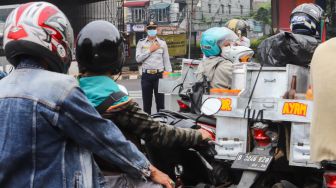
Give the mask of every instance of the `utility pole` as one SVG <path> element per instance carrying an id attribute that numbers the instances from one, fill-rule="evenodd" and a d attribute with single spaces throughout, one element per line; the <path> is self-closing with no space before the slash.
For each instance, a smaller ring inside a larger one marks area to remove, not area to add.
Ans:
<path id="1" fill-rule="evenodd" d="M 192 28 L 192 24 L 193 8 L 193 1 L 195 0 L 191 0 L 191 7 L 189 11 L 188 10 L 189 14 L 188 13 L 189 17 L 189 20 L 188 18 L 189 22 L 189 30 L 188 45 L 188 59 L 192 58 L 191 57 L 191 38 Z"/>
<path id="2" fill-rule="evenodd" d="M 124 12 L 124 0 L 117 0 L 117 18 L 118 29 L 120 32 L 124 32 L 125 30 Z"/>
<path id="3" fill-rule="evenodd" d="M 254 12 L 253 11 L 253 0 L 250 0 L 250 13 Z"/>

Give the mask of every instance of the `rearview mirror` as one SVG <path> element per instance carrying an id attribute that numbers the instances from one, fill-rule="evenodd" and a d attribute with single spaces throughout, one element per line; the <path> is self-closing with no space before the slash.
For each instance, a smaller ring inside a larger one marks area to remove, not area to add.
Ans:
<path id="1" fill-rule="evenodd" d="M 201 110 L 202 113 L 209 116 L 212 115 L 216 114 L 220 109 L 222 104 L 220 100 L 216 98 L 210 98 L 206 99 L 202 105 Z"/>
<path id="2" fill-rule="evenodd" d="M 128 91 L 125 86 L 118 84 L 119 89 L 124 93 L 127 95 L 129 95 Z"/>

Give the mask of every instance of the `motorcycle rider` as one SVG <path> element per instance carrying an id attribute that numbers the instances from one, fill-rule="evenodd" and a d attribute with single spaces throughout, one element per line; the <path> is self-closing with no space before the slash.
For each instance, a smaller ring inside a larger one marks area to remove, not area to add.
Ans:
<path id="1" fill-rule="evenodd" d="M 224 88 L 228 89 L 231 88 L 232 81 L 233 65 L 233 60 L 231 54 L 233 48 L 239 40 L 238 36 L 231 30 L 225 27 L 215 27 L 207 30 L 202 34 L 201 43 L 200 43 L 203 54 L 207 57 L 198 67 L 196 73 L 196 77 L 199 81 L 203 81 L 204 75 L 210 82 L 211 87 L 216 88 Z"/>
<path id="2" fill-rule="evenodd" d="M 1 125 L 0 134 L 0 187 L 103 187 L 103 178 L 92 156 L 92 152 L 110 163 L 119 167 L 139 181 L 144 178 L 148 178 L 169 188 L 173 188 L 171 179 L 151 165 L 144 155 L 130 142 L 126 140 L 122 133 L 113 122 L 102 118 L 90 104 L 74 78 L 63 74 L 67 71 L 72 59 L 73 35 L 72 27 L 64 14 L 54 5 L 44 2 L 31 2 L 20 6 L 11 12 L 7 19 L 4 31 L 4 47 L 6 58 L 17 69 L 0 81 L 0 108 L 2 112 L 0 116 Z"/>
<path id="3" fill-rule="evenodd" d="M 96 107 L 101 114 L 115 122 L 120 129 L 130 133 L 134 134 L 139 138 L 156 145 L 189 147 L 199 145 L 204 140 L 211 138 L 209 133 L 203 130 L 189 130 L 172 127 L 153 120 L 149 115 L 142 111 L 138 104 L 130 99 L 126 94 L 122 95 L 116 83 L 110 76 L 120 73 L 124 60 L 124 51 L 123 40 L 118 31 L 112 23 L 100 20 L 101 21 L 94 21 L 86 25 L 80 32 L 76 41 L 76 56 L 81 74 L 79 81 L 80 86 L 94 107 Z M 106 109 L 99 110 L 100 105 L 110 96 L 114 96 L 116 93 L 118 96 L 119 100 L 111 101 Z M 100 35 L 94 35 L 98 30 Z"/>
<path id="4" fill-rule="evenodd" d="M 334 146 L 336 139 L 334 134 L 335 128 L 335 121 L 334 114 L 336 106 L 334 98 L 336 91 L 334 84 L 336 63 L 330 62 L 336 58 L 335 49 L 336 51 L 336 37 L 329 40 L 319 45 L 319 46 L 315 51 L 311 64 L 311 70 L 314 98 L 313 114 L 310 138 L 311 142 L 311 160 L 320 162 L 324 160 L 331 161 L 336 161 L 336 150 Z"/>
<path id="5" fill-rule="evenodd" d="M 292 64 L 302 66 L 309 66 L 314 52 L 316 48 L 320 42 L 319 38 L 320 28 L 322 16 L 324 13 L 323 9 L 317 5 L 309 3 L 311 4 L 302 4 L 296 7 L 292 12 L 290 18 L 290 27 L 292 32 L 281 32 L 266 39 L 258 46 L 258 55 L 262 63 L 272 66 L 279 66 L 284 67 L 288 64 Z"/>
<path id="6" fill-rule="evenodd" d="M 320 33 L 321 27 L 321 20 L 323 16 L 324 12 L 324 10 L 319 6 L 315 4 L 311 3 L 305 3 L 296 7 L 292 12 L 290 18 L 290 28 L 293 33 L 311 36 L 318 38 Z"/>
<path id="7" fill-rule="evenodd" d="M 250 41 L 247 37 L 247 33 L 249 29 L 250 28 L 248 23 L 247 22 L 247 21 L 240 19 L 231 19 L 225 24 L 225 28 L 226 27 L 230 29 L 236 33 L 239 38 L 239 40 L 238 45 L 248 47 L 250 47 Z"/>
<path id="8" fill-rule="evenodd" d="M 336 92 L 333 85 L 335 78 L 335 64 L 330 61 L 336 58 L 335 54 L 336 46 L 336 38 L 332 38 L 318 46 L 315 51 L 311 63 L 311 79 L 314 97 L 314 101 L 310 141 L 311 147 L 311 160 L 314 161 L 320 162 L 324 160 L 329 161 L 336 161 L 336 151 L 334 145 L 336 143 L 336 139 L 334 135 L 335 126 L 335 120 L 334 116 L 335 104 L 334 96 Z M 303 18 L 299 19 L 291 15 L 293 21 L 304 20 L 297 23 L 292 23 L 293 32 L 309 35 L 318 36 L 320 29 L 320 23 L 323 13 L 323 9 L 317 5 L 313 4 L 304 4 L 292 11 Z M 312 24 L 298 24 L 303 22 L 314 23 Z"/>
<path id="9" fill-rule="evenodd" d="M 80 32 L 76 41 L 76 55 L 81 75 L 79 79 L 79 83 L 84 92 L 93 106 L 101 113 L 103 117 L 110 119 L 140 147 L 139 138 L 143 139 L 147 142 L 157 146 L 170 146 L 190 147 L 201 144 L 203 141 L 212 138 L 207 131 L 177 128 L 153 120 L 147 113 L 143 112 L 137 103 L 132 100 L 118 88 L 118 86 L 111 76 L 120 73 L 124 60 L 124 52 L 123 39 L 113 24 L 106 21 L 99 21 L 94 21 L 86 25 Z M 94 34 L 99 31 L 99 35 Z M 114 169 L 104 169 L 110 171 Z"/>

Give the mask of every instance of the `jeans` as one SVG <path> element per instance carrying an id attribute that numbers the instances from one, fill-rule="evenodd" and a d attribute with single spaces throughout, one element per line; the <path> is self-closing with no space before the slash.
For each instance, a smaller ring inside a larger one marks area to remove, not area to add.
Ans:
<path id="1" fill-rule="evenodd" d="M 162 73 L 152 74 L 143 73 L 141 81 L 142 90 L 142 94 L 143 100 L 144 111 L 150 115 L 151 114 L 152 102 L 153 90 L 154 92 L 155 98 L 157 111 L 159 111 L 162 109 L 164 109 L 164 94 L 158 93 L 158 91 L 159 79 L 162 78 Z"/>

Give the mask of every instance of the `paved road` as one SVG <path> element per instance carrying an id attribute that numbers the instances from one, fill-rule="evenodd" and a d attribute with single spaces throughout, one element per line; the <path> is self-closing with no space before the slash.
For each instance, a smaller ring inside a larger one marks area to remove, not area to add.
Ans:
<path id="1" fill-rule="evenodd" d="M 118 80 L 118 83 L 125 86 L 130 91 L 141 91 L 141 81 L 140 79 L 137 79 L 133 80 Z"/>
<path id="2" fill-rule="evenodd" d="M 141 80 L 139 79 L 135 79 L 137 80 L 119 80 L 118 83 L 125 86 L 128 90 L 131 98 L 132 97 L 143 109 L 143 103 L 141 89 Z M 152 113 L 155 113 L 156 111 L 156 105 L 155 100 L 153 95 L 152 108 Z"/>

